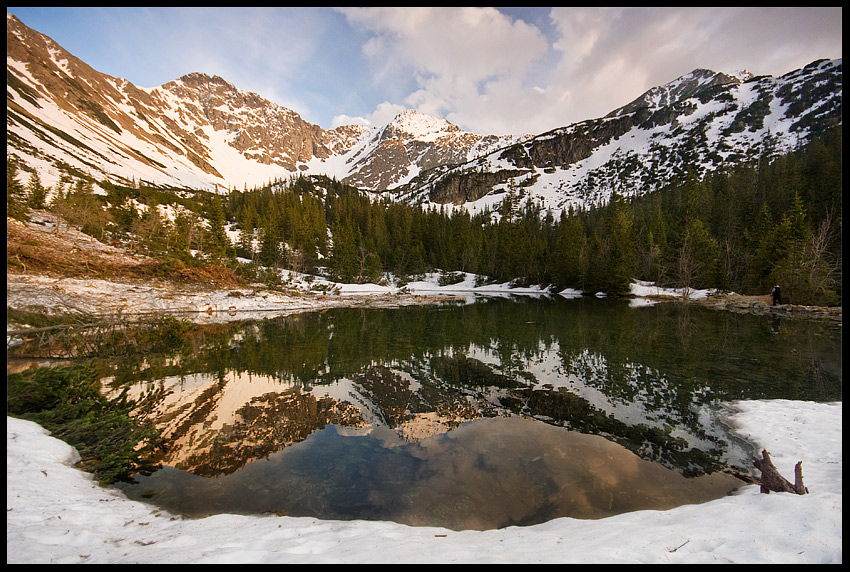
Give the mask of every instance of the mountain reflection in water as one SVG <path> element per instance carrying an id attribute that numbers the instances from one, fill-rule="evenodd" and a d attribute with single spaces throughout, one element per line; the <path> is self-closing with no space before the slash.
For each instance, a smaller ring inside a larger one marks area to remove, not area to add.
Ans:
<path id="1" fill-rule="evenodd" d="M 640 457 L 600 436 L 587 435 L 528 419 L 505 417 L 474 420 L 453 430 L 410 443 L 385 427 L 353 431 L 331 425 L 314 433 L 303 442 L 249 464 L 232 474 L 207 479 L 174 470 L 164 470 L 151 477 L 139 477 L 138 491 L 156 490 L 155 502 L 192 517 L 224 512 L 251 514 L 269 511 L 295 516 L 316 516 L 327 519 L 389 520 L 412 525 L 482 530 L 544 522 L 556 517 L 599 518 L 634 510 L 663 509 L 720 498 L 743 484 L 739 480 L 720 472 L 691 479 Z"/>
<path id="2" fill-rule="evenodd" d="M 597 518 L 634 510 L 667 508 L 721 497 L 742 483 L 718 471 L 729 464 L 745 471 L 752 448 L 729 434 L 715 415 L 718 401 L 758 398 L 840 399 L 840 332 L 800 321 L 776 336 L 775 325 L 753 317 L 706 311 L 689 312 L 675 306 L 636 308 L 605 301 L 502 300 L 465 306 L 363 311 L 347 309 L 225 326 L 200 333 L 172 356 L 147 356 L 144 364 L 119 363 L 108 385 L 117 389 L 134 379 L 130 396 L 154 385 L 171 390 L 153 415 L 166 440 L 166 449 L 154 460 L 164 468 L 123 487 L 127 494 L 188 515 L 265 512 L 336 519 L 375 519 L 462 529 L 484 529 L 541 522 L 560 516 Z"/>

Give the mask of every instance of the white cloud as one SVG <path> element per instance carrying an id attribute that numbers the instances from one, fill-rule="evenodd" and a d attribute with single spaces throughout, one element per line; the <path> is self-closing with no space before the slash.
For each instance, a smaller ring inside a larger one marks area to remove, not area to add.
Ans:
<path id="1" fill-rule="evenodd" d="M 390 103 L 385 101 L 378 105 L 373 113 L 369 114 L 365 117 L 357 116 L 339 115 L 334 117 L 332 123 L 332 127 L 338 127 L 344 125 L 361 125 L 369 127 L 385 125 L 390 122 L 400 113 L 409 108 L 402 105 Z"/>
<path id="2" fill-rule="evenodd" d="M 551 8 L 548 23 L 539 18 L 540 12 L 512 10 L 515 19 L 493 8 L 350 8 L 340 10 L 355 29 L 366 35 L 361 50 L 372 66 L 372 85 L 393 89 L 393 100 L 429 114 L 445 118 L 478 133 L 513 133 L 540 132 L 570 123 L 602 116 L 634 99 L 649 88 L 666 83 L 700 66 L 726 72 L 746 68 L 753 72 L 780 75 L 820 57 L 840 57 L 840 13 L 784 9 L 742 8 Z M 818 37 L 817 26 L 824 26 L 825 32 Z"/>
<path id="3" fill-rule="evenodd" d="M 745 68 L 756 74 L 780 75 L 805 65 L 816 59 L 841 57 L 841 9 L 825 10 L 767 8 L 554 8 L 550 15 L 560 36 L 553 45 L 564 55 L 551 75 L 548 88 L 552 94 L 567 93 L 570 107 L 564 111 L 575 121 L 600 116 L 631 101 L 649 88 L 666 83 L 699 67 L 729 72 Z"/>
<path id="4" fill-rule="evenodd" d="M 355 125 L 370 126 L 369 120 L 363 117 L 353 117 L 348 115 L 342 114 L 344 115 L 338 115 L 333 117 L 331 124 L 331 128 L 334 128 L 346 125 Z"/>
<path id="5" fill-rule="evenodd" d="M 195 70 L 223 77 L 238 87 L 255 92 L 324 127 L 343 121 L 376 125 L 408 106 L 448 120 L 465 129 L 483 134 L 536 133 L 606 114 L 654 86 L 664 84 L 698 67 L 730 72 L 745 68 L 756 74 L 780 75 L 820 58 L 842 57 L 842 8 L 529 8 L 436 7 L 427 8 L 45 8 L 7 9 L 13 13 L 22 12 L 24 23 L 55 38 L 64 47 L 100 71 L 124 77 L 140 86 L 153 87 Z"/>
<path id="6" fill-rule="evenodd" d="M 388 102 L 383 102 L 377 106 L 377 107 L 373 113 L 367 117 L 371 125 L 378 126 L 388 123 L 397 115 L 406 109 L 406 107 L 401 105 Z"/>
<path id="7" fill-rule="evenodd" d="M 502 95 L 493 91 L 498 88 L 524 89 L 523 82 L 533 67 L 548 51 L 548 43 L 539 29 L 520 20 L 513 20 L 493 8 L 441 8 L 351 8 L 342 10 L 352 25 L 373 35 L 363 44 L 363 51 L 375 67 L 375 80 L 386 83 L 412 79 L 414 89 L 404 97 L 405 104 L 422 112 L 441 117 L 457 117 L 462 127 L 479 129 L 484 124 L 469 120 L 470 116 L 460 110 L 477 111 L 476 115 L 486 114 L 494 99 L 500 100 Z M 490 121 L 494 125 L 503 125 L 503 120 Z M 516 101 L 515 92 L 507 98 Z"/>
<path id="8" fill-rule="evenodd" d="M 473 81 L 479 81 L 488 77 L 513 73 L 522 73 L 529 63 L 540 57 L 546 51 L 546 42 L 539 30 L 521 21 L 513 21 L 493 8 L 463 7 L 427 7 L 423 8 L 351 8 L 342 10 L 351 23 L 375 34 L 364 46 L 364 53 L 387 66 L 395 65 L 429 75 L 466 77 Z"/>

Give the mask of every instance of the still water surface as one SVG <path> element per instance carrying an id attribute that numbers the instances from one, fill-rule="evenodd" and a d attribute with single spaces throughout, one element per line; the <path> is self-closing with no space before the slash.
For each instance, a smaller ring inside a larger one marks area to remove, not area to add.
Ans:
<path id="1" fill-rule="evenodd" d="M 664 509 L 721 497 L 743 484 L 720 470 L 726 466 L 748 470 L 752 448 L 729 433 L 717 415 L 721 401 L 776 398 L 828 401 L 841 399 L 841 327 L 822 323 L 735 314 L 669 304 L 632 309 L 626 301 L 522 298 L 518 300 L 492 299 L 468 305 L 375 309 L 338 309 L 268 320 L 215 326 L 197 335 L 172 355 L 149 356 L 141 363 L 121 362 L 107 384 L 115 389 L 131 384 L 131 394 L 161 386 L 170 392 L 158 406 L 154 419 L 166 438 L 166 449 L 154 460 L 163 468 L 121 486 L 128 495 L 192 517 L 220 513 L 273 513 L 331 519 L 369 519 L 461 529 L 486 529 L 543 522 L 556 517 L 598 518 L 635 510 Z"/>

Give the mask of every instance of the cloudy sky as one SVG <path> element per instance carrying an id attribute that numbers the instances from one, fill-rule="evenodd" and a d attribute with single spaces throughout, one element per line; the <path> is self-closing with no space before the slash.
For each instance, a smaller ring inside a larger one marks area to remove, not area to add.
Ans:
<path id="1" fill-rule="evenodd" d="M 490 8 L 484 7 L 378 8 L 9 8 L 26 25 L 47 35 L 100 72 L 124 78 L 141 87 L 155 87 L 193 71 L 216 75 L 298 113 L 307 120 L 328 129 L 344 123 L 384 124 L 402 109 L 414 108 L 480 134 L 538 133 L 585 119 L 599 117 L 627 103 L 654 86 L 664 84 L 698 67 L 728 72 L 745 69 L 757 75 L 781 75 L 819 58 L 842 58 L 842 8 Z"/>

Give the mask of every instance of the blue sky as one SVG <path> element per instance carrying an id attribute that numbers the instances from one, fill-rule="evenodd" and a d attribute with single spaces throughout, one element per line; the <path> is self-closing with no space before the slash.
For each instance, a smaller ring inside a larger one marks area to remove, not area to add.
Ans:
<path id="1" fill-rule="evenodd" d="M 518 8 L 456 7 L 390 8 L 6 8 L 26 25 L 46 35 L 97 70 L 144 87 L 155 87 L 193 71 L 216 75 L 299 113 L 303 118 L 326 129 L 345 123 L 384 124 L 402 109 L 413 108 L 450 121 L 464 129 L 481 134 L 537 133 L 586 119 L 598 117 L 634 99 L 653 86 L 664 84 L 698 67 L 730 72 L 744 68 L 755 74 L 781 75 L 819 58 L 842 58 L 842 8 Z"/>

